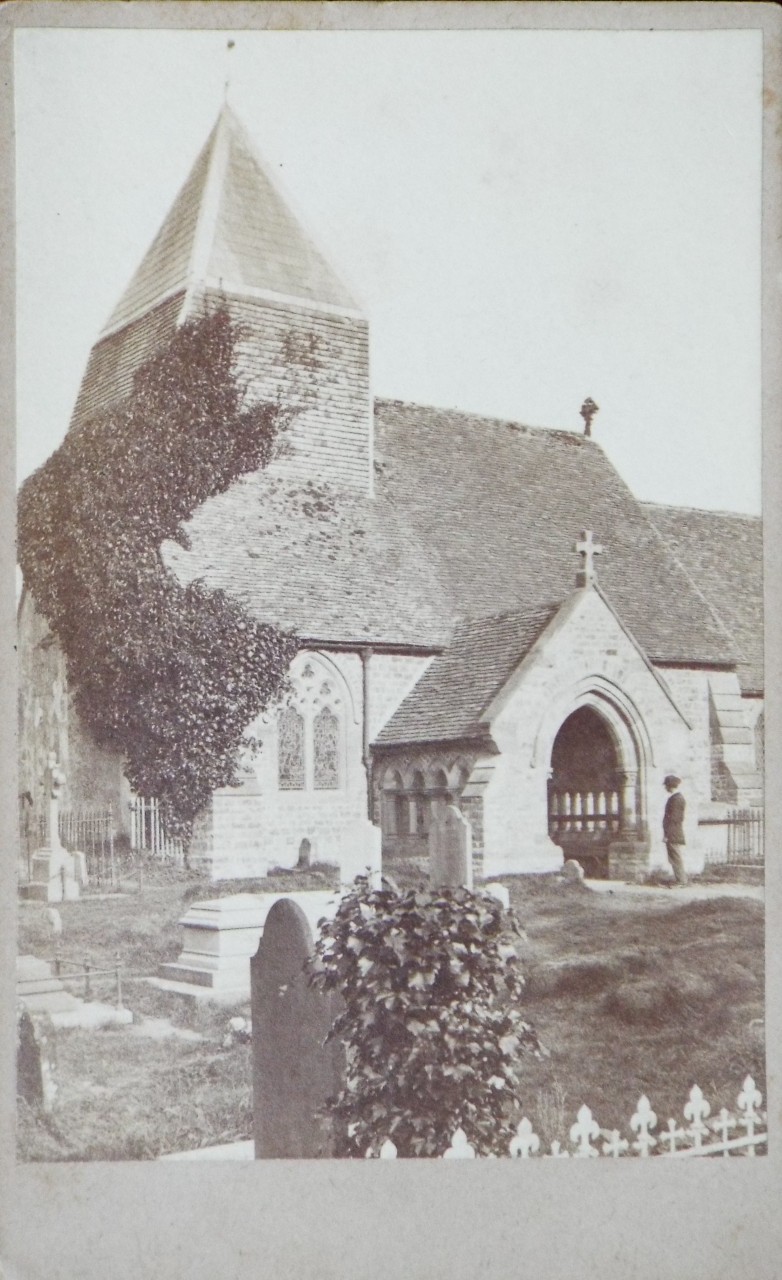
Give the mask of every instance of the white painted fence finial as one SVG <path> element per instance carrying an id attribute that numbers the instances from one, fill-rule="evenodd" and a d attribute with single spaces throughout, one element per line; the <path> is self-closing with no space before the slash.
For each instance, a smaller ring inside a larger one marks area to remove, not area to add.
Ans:
<path id="1" fill-rule="evenodd" d="M 509 1151 L 512 1158 L 528 1158 L 540 1149 L 540 1138 L 533 1130 L 532 1123 L 527 1117 L 523 1117 L 517 1127 L 516 1135 L 509 1144 Z"/>
<path id="2" fill-rule="evenodd" d="M 633 1145 L 634 1149 L 638 1150 L 642 1157 L 648 1156 L 652 1147 L 656 1145 L 657 1139 L 649 1132 L 657 1125 L 657 1115 L 652 1109 L 647 1095 L 642 1095 L 638 1103 L 637 1109 L 630 1121 L 631 1127 L 637 1134 L 637 1138 Z"/>
<path id="3" fill-rule="evenodd" d="M 453 1135 L 450 1147 L 444 1153 L 443 1158 L 468 1159 L 473 1159 L 476 1155 L 474 1148 L 470 1145 L 464 1132 L 461 1128 L 458 1128 Z"/>
<path id="4" fill-rule="evenodd" d="M 699 1086 L 693 1085 L 689 1096 L 689 1100 L 685 1105 L 683 1111 L 685 1118 L 691 1121 L 688 1133 L 692 1136 L 694 1145 L 697 1149 L 701 1146 L 703 1136 L 708 1135 L 708 1128 L 703 1122 L 710 1113 L 710 1105 L 704 1096 Z"/>
<path id="5" fill-rule="evenodd" d="M 577 1120 L 570 1130 L 570 1141 L 577 1144 L 577 1148 L 574 1154 L 577 1157 L 590 1157 L 599 1156 L 599 1150 L 591 1144 L 591 1139 L 596 1138 L 600 1135 L 600 1128 L 593 1116 L 589 1107 L 584 1104 L 579 1110 Z"/>

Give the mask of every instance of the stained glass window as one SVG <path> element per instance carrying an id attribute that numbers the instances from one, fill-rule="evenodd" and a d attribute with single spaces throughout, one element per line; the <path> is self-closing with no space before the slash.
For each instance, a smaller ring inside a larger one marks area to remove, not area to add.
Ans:
<path id="1" fill-rule="evenodd" d="M 294 708 L 286 707 L 280 713 L 278 719 L 278 772 L 279 786 L 281 790 L 302 790 L 305 786 L 304 738 L 304 719 Z"/>
<path id="2" fill-rule="evenodd" d="M 323 708 L 314 718 L 313 729 L 314 789 L 339 789 L 339 722 L 337 716 L 328 708 Z"/>

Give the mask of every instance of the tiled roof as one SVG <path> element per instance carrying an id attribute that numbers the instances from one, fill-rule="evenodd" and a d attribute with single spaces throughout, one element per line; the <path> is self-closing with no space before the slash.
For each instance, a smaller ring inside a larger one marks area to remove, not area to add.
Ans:
<path id="1" fill-rule="evenodd" d="M 253 615 L 322 642 L 384 643 L 433 649 L 447 643 L 451 619 L 431 565 L 408 524 L 382 496 L 375 499 L 335 491 L 315 483 L 296 484 L 271 470 L 239 478 L 227 491 L 207 501 L 185 526 L 190 550 L 171 543 L 164 544 L 165 561 L 184 583 L 200 577 L 212 588 L 222 588 L 242 600 Z"/>
<path id="2" fill-rule="evenodd" d="M 479 619 L 509 611 L 531 616 L 562 602 L 573 589 L 579 561 L 572 548 L 582 528 L 592 528 L 605 547 L 598 563 L 598 579 L 627 627 L 652 660 L 725 664 L 734 660 L 731 638 L 596 443 L 573 433 L 521 427 L 493 419 L 382 401 L 376 406 L 376 497 L 371 499 L 334 491 L 316 481 L 299 485 L 272 471 L 243 478 L 197 511 L 187 527 L 191 550 L 168 546 L 167 560 L 184 581 L 199 577 L 240 596 L 255 613 L 315 640 L 443 647 L 457 618 Z"/>
<path id="3" fill-rule="evenodd" d="M 378 487 L 427 553 L 454 616 L 481 617 L 512 608 L 533 611 L 563 599 L 573 589 L 579 561 L 572 548 L 581 530 L 592 529 L 605 549 L 598 562 L 598 579 L 627 627 L 651 659 L 719 664 L 733 662 L 732 640 L 596 442 L 571 432 L 538 429 L 449 410 L 428 408 L 394 401 L 376 402 L 375 456 Z"/>
<path id="4" fill-rule="evenodd" d="M 737 670 L 745 693 L 757 693 L 763 690 L 763 623 L 762 520 L 755 516 L 642 503 L 644 509 L 684 567 L 733 636 L 738 656 Z"/>
<path id="5" fill-rule="evenodd" d="M 279 178 L 271 178 L 239 121 L 225 106 L 169 213 L 103 331 L 105 335 L 127 325 L 174 292 L 182 292 L 188 285 L 209 283 L 227 290 L 259 289 L 339 308 L 355 309 L 355 303 L 279 192 Z"/>
<path id="6" fill-rule="evenodd" d="M 557 605 L 528 612 L 513 612 L 476 620 L 462 620 L 456 624 L 447 650 L 436 657 L 417 684 L 378 735 L 378 745 L 406 742 L 455 740 L 482 736 L 487 731 L 481 724 L 482 713 L 556 613 Z"/>

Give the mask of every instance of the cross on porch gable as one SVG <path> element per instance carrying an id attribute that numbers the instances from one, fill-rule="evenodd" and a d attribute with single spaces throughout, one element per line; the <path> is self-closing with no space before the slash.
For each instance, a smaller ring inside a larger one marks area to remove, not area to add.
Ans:
<path id="1" fill-rule="evenodd" d="M 597 580 L 595 556 L 603 552 L 603 546 L 594 540 L 593 530 L 586 530 L 581 533 L 580 540 L 575 543 L 573 548 L 582 558 L 581 567 L 576 576 L 576 587 L 585 587 L 594 584 Z"/>

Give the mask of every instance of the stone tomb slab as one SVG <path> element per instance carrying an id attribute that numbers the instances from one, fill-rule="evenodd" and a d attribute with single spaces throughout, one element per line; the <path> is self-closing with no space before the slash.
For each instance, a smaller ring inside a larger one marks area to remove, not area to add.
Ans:
<path id="1" fill-rule="evenodd" d="M 162 966 L 157 979 L 150 980 L 158 987 L 184 994 L 199 994 L 216 999 L 247 999 L 250 995 L 250 959 L 256 952 L 269 913 L 276 902 L 283 898 L 296 901 L 314 931 L 321 917 L 334 917 L 341 894 L 327 891 L 301 891 L 292 893 L 239 894 L 193 903 L 180 921 L 184 934 L 182 950 L 176 961 Z"/>
<path id="2" fill-rule="evenodd" d="M 31 1015 L 46 1015 L 55 1028 L 80 1028 L 95 1029 L 106 1026 L 131 1024 L 133 1018 L 131 1010 L 97 1001 L 87 1001 L 68 992 L 58 977 L 53 973 L 51 964 L 32 955 L 21 955 L 16 959 L 17 999 Z"/>

